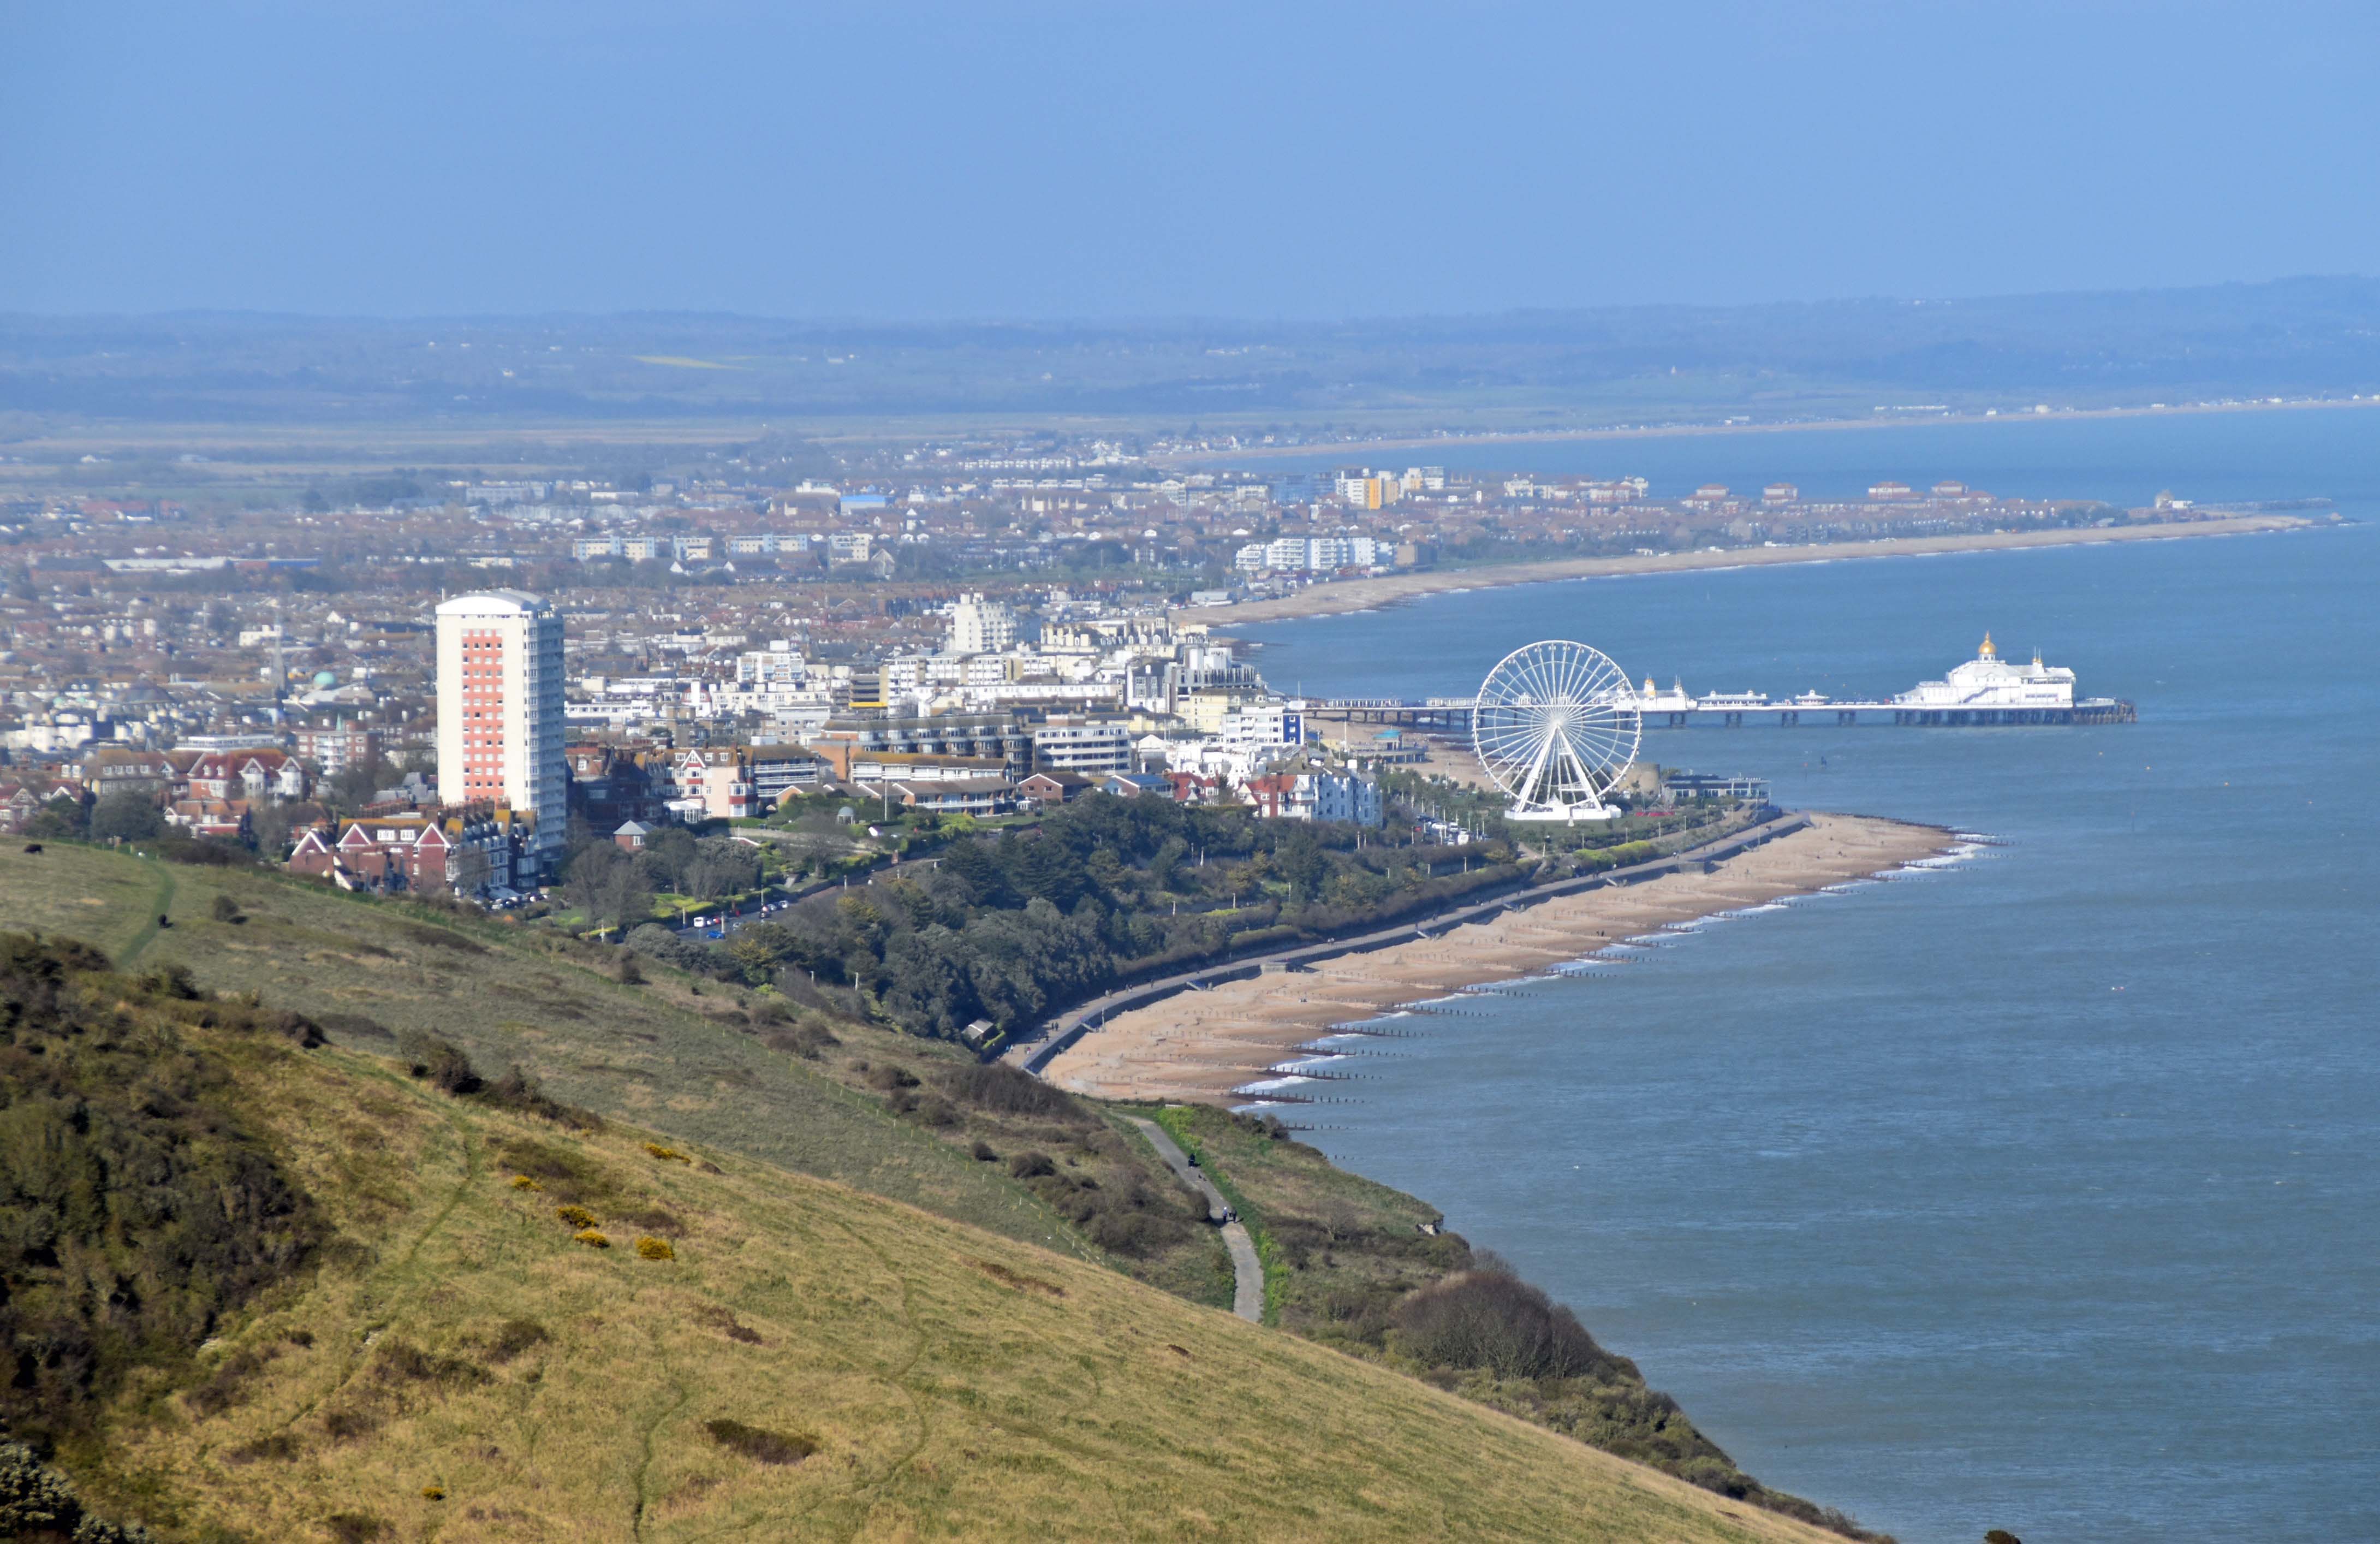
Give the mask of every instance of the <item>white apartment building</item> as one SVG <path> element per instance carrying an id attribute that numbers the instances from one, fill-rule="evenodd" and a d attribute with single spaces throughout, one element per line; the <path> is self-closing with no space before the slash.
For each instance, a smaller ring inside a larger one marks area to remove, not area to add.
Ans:
<path id="1" fill-rule="evenodd" d="M 1281 538 L 1263 543 L 1250 542 L 1236 550 L 1234 567 L 1243 572 L 1329 572 L 1351 566 L 1370 567 L 1380 562 L 1380 543 L 1369 536 L 1304 538 Z"/>
<path id="2" fill-rule="evenodd" d="M 980 594 L 965 594 L 952 609 L 946 649 L 949 653 L 964 655 L 999 653 L 1013 649 L 1018 637 L 1014 615 L 1005 604 L 985 602 Z"/>
<path id="3" fill-rule="evenodd" d="M 1088 775 L 1130 772 L 1134 769 L 1134 739 L 1127 724 L 1121 722 L 1073 721 L 1054 718 L 1033 730 L 1033 757 L 1038 770 L 1071 772 Z"/>
<path id="4" fill-rule="evenodd" d="M 771 640 L 767 650 L 746 651 L 739 655 L 737 665 L 737 683 L 745 687 L 800 687 L 806 679 L 805 655 L 789 640 Z"/>
<path id="5" fill-rule="evenodd" d="M 535 828 L 524 855 L 532 879 L 548 877 L 562 852 L 566 823 L 563 624 L 560 614 L 540 598 L 518 591 L 500 590 L 459 596 L 436 607 L 439 784 L 443 801 L 453 806 L 489 800 L 534 818 Z"/>

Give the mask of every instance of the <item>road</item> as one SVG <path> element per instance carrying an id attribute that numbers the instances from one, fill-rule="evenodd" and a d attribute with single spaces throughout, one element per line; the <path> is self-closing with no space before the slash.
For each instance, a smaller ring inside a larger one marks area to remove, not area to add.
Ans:
<path id="1" fill-rule="evenodd" d="M 1221 1231 L 1235 1270 L 1234 1314 L 1252 1322 L 1261 1322 L 1264 1300 L 1263 1269 L 1250 1235 L 1243 1222 L 1234 1221 L 1222 1223 Z M 1184 1151 L 1162 1127 L 1147 1119 L 1127 1116 L 1178 1177 L 1206 1197 L 1210 1218 L 1222 1215 L 1229 1208 L 1220 1190 L 1199 1168 L 1190 1163 Z"/>

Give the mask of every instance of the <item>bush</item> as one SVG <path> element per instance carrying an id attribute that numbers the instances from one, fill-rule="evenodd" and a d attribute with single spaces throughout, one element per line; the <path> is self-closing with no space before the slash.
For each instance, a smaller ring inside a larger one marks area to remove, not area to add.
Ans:
<path id="1" fill-rule="evenodd" d="M 602 1128 L 602 1119 L 590 1111 L 551 1099 L 543 1093 L 538 1081 L 517 1064 L 511 1064 L 501 1077 L 477 1091 L 481 1101 L 520 1113 L 535 1116 L 574 1131 L 594 1131 Z"/>
<path id="2" fill-rule="evenodd" d="M 772 1031 L 765 1037 L 763 1043 L 772 1050 L 809 1060 L 818 1060 L 824 1050 L 841 1045 L 842 1041 L 822 1025 L 804 1023 L 792 1029 Z"/>
<path id="3" fill-rule="evenodd" d="M 33 1450 L 17 1442 L 0 1441 L 0 1538 L 14 1539 L 71 1539 L 72 1544 L 152 1544 L 152 1537 L 143 1526 L 111 1523 L 88 1512 L 66 1477 L 42 1463 Z"/>
<path id="4" fill-rule="evenodd" d="M 705 1423 L 705 1430 L 722 1446 L 758 1462 L 773 1465 L 794 1465 L 817 1452 L 818 1440 L 805 1433 L 782 1433 L 750 1426 L 732 1419 L 719 1418 Z"/>
<path id="5" fill-rule="evenodd" d="M 1568 1307 L 1553 1303 L 1542 1290 L 1500 1272 L 1470 1270 L 1412 1292 L 1395 1309 L 1392 1318 L 1406 1354 L 1428 1365 L 1488 1371 L 1500 1380 L 1636 1376 L 1633 1365 L 1601 1349 Z"/>
<path id="6" fill-rule="evenodd" d="M 554 1208 L 554 1214 L 559 1220 L 575 1228 L 585 1229 L 593 1227 L 599 1220 L 596 1214 L 582 1205 L 567 1204 Z"/>
<path id="7" fill-rule="evenodd" d="M 676 1257 L 673 1245 L 664 1239 L 651 1236 L 640 1236 L 636 1240 L 635 1248 L 639 1257 L 648 1260 L 674 1260 Z"/>
<path id="8" fill-rule="evenodd" d="M 550 1337 L 544 1327 L 537 1321 L 522 1318 L 514 1318 L 502 1322 L 490 1339 L 485 1355 L 487 1361 L 497 1366 L 505 1365 L 536 1345 L 546 1342 Z"/>
<path id="9" fill-rule="evenodd" d="M 235 925 L 244 924 L 247 918 L 239 905 L 230 895 L 218 894 L 210 908 L 214 920 Z"/>
<path id="10" fill-rule="evenodd" d="M 972 1157 L 978 1161 L 992 1161 L 997 1160 L 998 1154 L 985 1140 L 978 1139 L 973 1142 L 971 1149 Z"/>
<path id="11" fill-rule="evenodd" d="M 940 1081 L 950 1097 L 990 1112 L 1075 1125 L 1092 1125 L 1096 1118 L 1073 1096 L 1011 1065 L 997 1063 L 971 1064 L 954 1069 Z"/>
<path id="12" fill-rule="evenodd" d="M 476 1092 L 482 1084 L 465 1051 L 438 1036 L 419 1031 L 407 1031 L 399 1036 L 399 1052 L 408 1063 L 411 1075 L 453 1096 Z"/>
<path id="13" fill-rule="evenodd" d="M 581 1231 L 574 1235 L 575 1241 L 596 1249 L 608 1249 L 611 1242 L 604 1234 L 590 1227 Z"/>
<path id="14" fill-rule="evenodd" d="M 1015 1154 L 1009 1161 L 1009 1170 L 1012 1176 L 1022 1179 L 1053 1175 L 1056 1172 L 1054 1161 L 1046 1154 L 1036 1150 Z"/>
<path id="15" fill-rule="evenodd" d="M 622 985 L 638 985 L 644 982 L 645 977 L 634 952 L 625 947 L 618 952 L 615 963 L 616 978 Z"/>
<path id="16" fill-rule="evenodd" d="M 499 1141 L 500 1159 L 517 1173 L 533 1179 L 560 1201 L 607 1207 L 618 1198 L 617 1184 L 606 1171 L 581 1153 L 531 1139 L 511 1138 Z"/>

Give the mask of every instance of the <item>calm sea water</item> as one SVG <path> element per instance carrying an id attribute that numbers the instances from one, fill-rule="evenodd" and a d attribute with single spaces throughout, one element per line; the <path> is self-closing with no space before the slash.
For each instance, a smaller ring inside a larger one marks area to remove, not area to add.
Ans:
<path id="1" fill-rule="evenodd" d="M 1448 596 L 1381 614 L 1265 626 L 1260 662 L 1276 685 L 1354 693 L 1464 692 L 1505 650 L 1549 635 L 1595 642 L 1633 673 L 1704 688 L 1894 692 L 1969 656 L 1984 632 L 2078 670 L 2084 690 L 2136 699 L 2136 726 L 2034 730 L 1697 729 L 1647 737 L 1661 762 L 1768 775 L 1782 804 L 1916 818 L 2003 839 L 1974 862 L 1715 924 L 1599 979 L 1536 984 L 1375 1062 L 1315 1138 L 1343 1163 L 1444 1205 L 1453 1225 L 1571 1303 L 1754 1473 L 1921 1544 L 1977 1538 L 1994 1526 L 2043 1540 L 2380 1538 L 2380 524 L 2297 535 L 1575 582 Z M 1531 469 L 1645 474 L 1662 487 L 1790 478 L 1813 493 L 1952 476 L 2000 492 L 2144 499 L 2161 487 L 2206 499 L 2333 495 L 2347 515 L 2380 518 L 2380 418 L 2339 412 L 1531 447 Z"/>

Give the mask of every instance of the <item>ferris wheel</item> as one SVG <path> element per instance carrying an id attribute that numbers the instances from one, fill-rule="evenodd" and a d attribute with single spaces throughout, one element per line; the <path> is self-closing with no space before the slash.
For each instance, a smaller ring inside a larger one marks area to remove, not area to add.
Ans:
<path id="1" fill-rule="evenodd" d="M 1479 688 L 1473 713 L 1474 747 L 1486 772 L 1512 798 L 1508 820 L 1561 821 L 1610 819 L 1616 813 L 1603 799 L 1634 759 L 1642 737 L 1636 691 L 1613 660 L 1592 647 L 1568 640 L 1547 640 L 1514 650 L 1495 666 Z"/>

